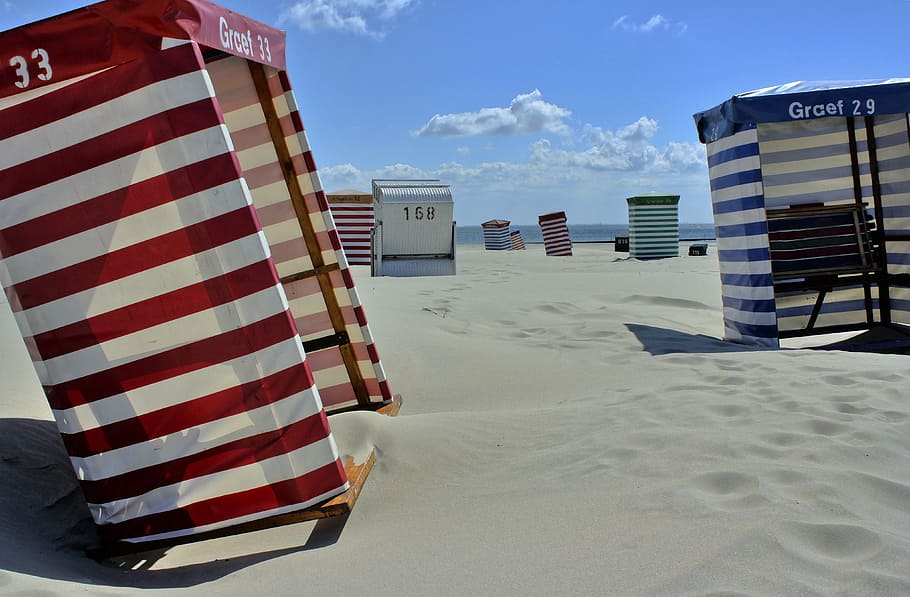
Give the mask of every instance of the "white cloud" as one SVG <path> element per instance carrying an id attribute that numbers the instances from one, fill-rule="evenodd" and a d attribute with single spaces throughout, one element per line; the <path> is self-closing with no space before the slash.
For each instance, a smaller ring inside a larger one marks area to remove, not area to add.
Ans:
<path id="1" fill-rule="evenodd" d="M 658 14 L 651 17 L 646 21 L 642 23 L 633 23 L 627 15 L 620 16 L 612 25 L 613 29 L 620 29 L 631 32 L 640 33 L 649 33 L 657 30 L 673 32 L 680 35 L 686 32 L 688 25 L 684 22 L 675 22 L 668 19 L 662 15 Z"/>
<path id="2" fill-rule="evenodd" d="M 446 136 L 515 135 L 525 134 L 550 133 L 564 135 L 570 133 L 571 129 L 564 121 L 571 114 L 569 110 L 543 100 L 541 91 L 536 89 L 529 93 L 516 96 L 507 107 L 483 108 L 476 112 L 466 112 L 433 116 L 421 129 L 414 133 L 419 136 Z"/>
<path id="3" fill-rule="evenodd" d="M 465 157 L 469 156 L 471 152 L 470 148 L 465 146 L 461 146 L 456 149 L 456 151 L 460 156 Z"/>
<path id="4" fill-rule="evenodd" d="M 585 126 L 579 140 L 581 148 L 577 150 L 555 149 L 547 139 L 539 139 L 530 146 L 527 160 L 510 162 L 502 161 L 486 161 L 472 166 L 452 161 L 427 168 L 398 163 L 373 170 L 360 170 L 349 164 L 320 169 L 320 176 L 328 189 L 353 187 L 369 189 L 372 178 L 439 178 L 467 192 L 500 193 L 522 193 L 549 189 L 564 194 L 580 188 L 601 189 L 623 181 L 633 180 L 649 186 L 634 192 L 656 188 L 675 188 L 681 180 L 704 181 L 707 171 L 703 147 L 693 143 L 671 142 L 664 146 L 656 146 L 653 140 L 659 125 L 653 118 L 641 117 L 636 122 L 612 131 L 589 125 Z"/>
<path id="5" fill-rule="evenodd" d="M 283 11 L 280 17 L 280 23 L 292 23 L 304 30 L 310 31 L 333 30 L 382 38 L 386 32 L 378 27 L 387 23 L 408 7 L 416 4 L 417 0 L 299 0 Z"/>

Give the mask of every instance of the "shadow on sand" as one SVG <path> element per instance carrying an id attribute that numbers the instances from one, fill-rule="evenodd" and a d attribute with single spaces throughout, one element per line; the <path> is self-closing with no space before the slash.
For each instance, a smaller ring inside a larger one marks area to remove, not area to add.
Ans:
<path id="1" fill-rule="evenodd" d="M 6 572 L 91 585 L 140 588 L 177 588 L 190 587 L 215 580 L 261 562 L 293 553 L 326 547 L 337 542 L 346 522 L 346 516 L 320 520 L 316 523 L 298 523 L 294 536 L 305 540 L 304 544 L 222 559 L 189 565 L 151 570 L 169 551 L 163 549 L 113 558 L 99 562 L 88 557 L 85 551 L 99 544 L 93 522 L 55 424 L 51 421 L 19 418 L 0 419 L 0 477 L 4 481 L 0 496 L 0 587 L 9 583 Z M 219 557 L 217 548 L 210 552 L 213 559 Z M 247 540 L 245 545 L 255 545 L 255 540 Z"/>
<path id="2" fill-rule="evenodd" d="M 626 327 L 634 334 L 647 352 L 654 356 L 681 353 L 725 353 L 762 351 L 769 349 L 730 342 L 709 336 L 689 334 L 670 329 L 640 324 L 627 323 Z"/>

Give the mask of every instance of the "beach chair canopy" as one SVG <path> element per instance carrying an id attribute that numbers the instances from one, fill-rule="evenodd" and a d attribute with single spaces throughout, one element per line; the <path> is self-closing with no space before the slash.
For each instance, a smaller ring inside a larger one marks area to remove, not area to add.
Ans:
<path id="1" fill-rule="evenodd" d="M 109 0 L 0 34 L 0 54 L 9 67 L 0 69 L 0 268 L 3 284 L 102 539 L 141 542 L 198 534 L 303 509 L 347 490 L 348 484 L 324 411 L 387 404 L 391 396 L 322 190 L 285 69 L 285 33 L 203 0 Z"/>
<path id="2" fill-rule="evenodd" d="M 724 305 L 725 335 L 728 339 L 775 347 L 781 337 L 838 331 L 858 330 L 910 321 L 910 144 L 907 113 L 910 109 L 910 78 L 838 82 L 796 82 L 736 95 L 715 107 L 693 115 L 700 139 L 706 146 Z"/>

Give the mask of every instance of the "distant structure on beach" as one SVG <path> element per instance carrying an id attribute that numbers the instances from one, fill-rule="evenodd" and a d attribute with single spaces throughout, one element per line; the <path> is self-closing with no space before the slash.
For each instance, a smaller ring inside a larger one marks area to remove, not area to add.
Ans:
<path id="1" fill-rule="evenodd" d="M 567 218 L 564 211 L 560 211 L 542 215 L 538 218 L 547 256 L 572 256 L 572 245 L 567 224 Z"/>
<path id="2" fill-rule="evenodd" d="M 436 179 L 374 179 L 372 185 L 376 224 L 373 234 L 371 256 L 371 271 L 373 276 L 407 276 L 452 275 L 456 274 L 455 259 L 455 242 L 454 201 L 450 186 Z"/>
<path id="3" fill-rule="evenodd" d="M 345 257 L 350 265 L 367 265 L 371 263 L 370 252 L 371 234 L 375 224 L 373 201 L 373 193 L 354 190 L 342 190 L 325 194 L 329 205 L 342 246 Z"/>
<path id="4" fill-rule="evenodd" d="M 910 323 L 910 126 L 910 78 L 874 81 L 816 82 L 801 81 L 736 95 L 716 107 L 694 115 L 700 141 L 706 144 L 721 280 L 726 339 L 776 348 L 780 338 L 896 326 Z"/>
<path id="5" fill-rule="evenodd" d="M 525 250 L 526 248 L 525 244 L 522 237 L 521 231 L 518 229 L 511 231 L 510 236 L 510 240 L 511 250 Z"/>
<path id="6" fill-rule="evenodd" d="M 510 250 L 512 247 L 510 231 L 510 220 L 494 219 L 482 223 L 481 226 L 483 230 L 484 244 L 485 250 Z"/>
<path id="7" fill-rule="evenodd" d="M 653 258 L 675 257 L 679 256 L 679 226 L 678 209 L 679 195 L 667 195 L 656 192 L 627 198 L 629 214 L 629 257 L 642 259 Z"/>

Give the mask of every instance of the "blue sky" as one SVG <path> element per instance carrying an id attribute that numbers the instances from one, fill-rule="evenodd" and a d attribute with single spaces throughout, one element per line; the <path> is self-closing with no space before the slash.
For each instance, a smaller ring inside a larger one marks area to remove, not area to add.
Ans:
<path id="1" fill-rule="evenodd" d="M 626 197 L 653 191 L 680 195 L 680 220 L 689 223 L 712 222 L 704 149 L 698 142 L 691 114 L 716 105 L 735 93 L 796 80 L 846 80 L 909 76 L 910 0 L 877 0 L 860 3 L 831 0 L 739 2 L 725 1 L 471 0 L 221 0 L 222 5 L 288 32 L 288 69 L 325 190 L 369 189 L 371 178 L 438 178 L 452 186 L 459 224 L 471 225 L 497 217 L 519 224 L 536 223 L 538 214 L 565 209 L 570 223 L 626 223 Z M 82 6 L 85 2 L 62 0 L 0 0 L 0 29 L 6 29 Z"/>

